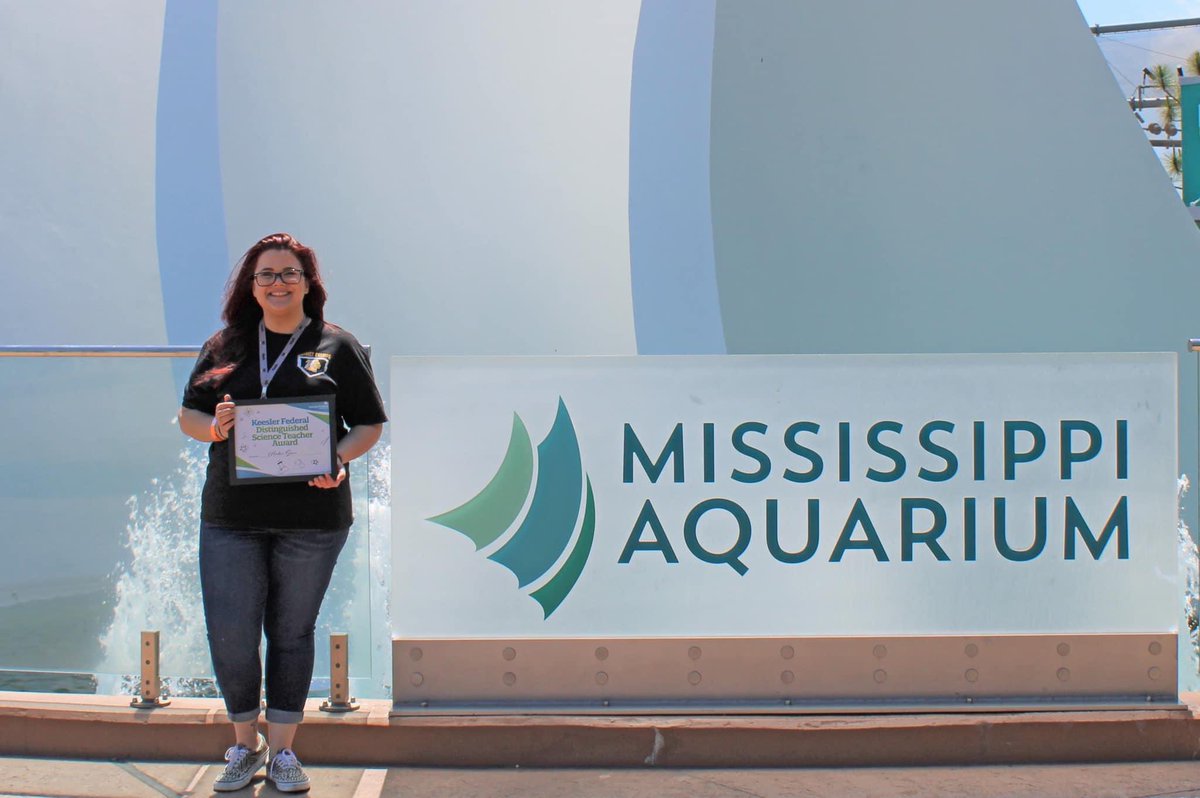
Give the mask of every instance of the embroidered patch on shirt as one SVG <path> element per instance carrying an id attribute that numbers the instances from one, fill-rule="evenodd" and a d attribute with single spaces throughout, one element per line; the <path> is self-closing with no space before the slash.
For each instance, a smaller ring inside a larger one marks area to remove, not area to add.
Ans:
<path id="1" fill-rule="evenodd" d="M 331 359 L 331 355 L 327 353 L 310 352 L 298 355 L 297 364 L 300 370 L 310 377 L 322 375 L 326 373 Z"/>

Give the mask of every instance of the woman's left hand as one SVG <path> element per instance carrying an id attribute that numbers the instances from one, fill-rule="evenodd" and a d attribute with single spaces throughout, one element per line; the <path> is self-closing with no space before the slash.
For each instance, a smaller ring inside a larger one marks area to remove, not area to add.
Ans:
<path id="1" fill-rule="evenodd" d="M 310 486 L 325 489 L 330 489 L 337 488 L 347 478 L 347 468 L 339 456 L 337 463 L 338 467 L 336 475 L 322 474 L 310 480 L 307 484 Z"/>

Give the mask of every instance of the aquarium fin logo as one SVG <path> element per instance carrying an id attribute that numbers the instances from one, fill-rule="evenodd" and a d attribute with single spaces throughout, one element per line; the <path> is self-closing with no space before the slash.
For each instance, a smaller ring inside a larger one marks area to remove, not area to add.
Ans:
<path id="1" fill-rule="evenodd" d="M 514 573 L 521 589 L 540 580 L 542 584 L 528 594 L 543 607 L 547 619 L 560 605 L 578 581 L 591 551 L 595 528 L 595 507 L 590 477 L 584 474 L 577 436 L 567 408 L 560 397 L 554 424 L 536 449 L 536 481 L 534 477 L 535 455 L 525 423 L 515 412 L 507 451 L 495 475 L 481 491 L 462 505 L 427 520 L 461 533 L 473 541 L 478 551 L 493 545 L 517 522 L 523 508 L 529 506 L 513 533 L 488 557 Z M 567 549 L 577 526 L 580 530 L 569 553 Z M 541 580 L 561 561 L 557 570 L 547 580 Z"/>

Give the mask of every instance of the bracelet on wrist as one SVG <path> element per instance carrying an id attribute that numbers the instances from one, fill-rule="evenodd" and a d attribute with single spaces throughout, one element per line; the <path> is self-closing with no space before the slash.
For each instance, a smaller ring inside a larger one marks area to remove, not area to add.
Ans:
<path id="1" fill-rule="evenodd" d="M 218 442 L 226 440 L 225 436 L 221 435 L 220 429 L 216 419 L 214 417 L 210 425 L 210 431 L 214 442 Z"/>

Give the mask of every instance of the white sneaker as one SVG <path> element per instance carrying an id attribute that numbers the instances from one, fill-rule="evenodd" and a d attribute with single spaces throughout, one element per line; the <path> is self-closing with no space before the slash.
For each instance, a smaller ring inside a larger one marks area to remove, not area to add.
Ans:
<path id="1" fill-rule="evenodd" d="M 281 749 L 270 762 L 267 776 L 274 784 L 276 789 L 281 792 L 298 792 L 308 790 L 310 785 L 309 779 L 305 773 L 294 753 L 291 749 Z"/>
<path id="2" fill-rule="evenodd" d="M 250 783 L 256 773 L 267 761 L 270 754 L 266 739 L 259 733 L 257 749 L 253 751 L 240 743 L 226 750 L 225 758 L 227 764 L 223 773 L 215 781 L 212 788 L 216 791 L 233 791 L 241 789 Z"/>

